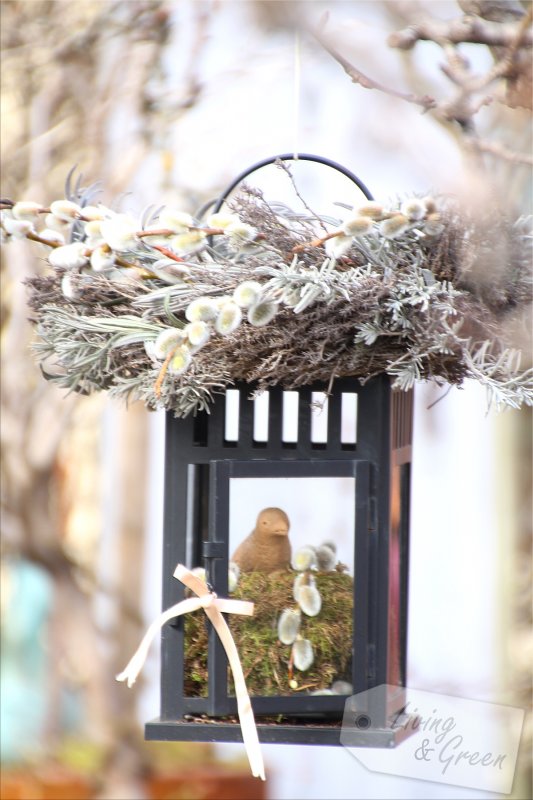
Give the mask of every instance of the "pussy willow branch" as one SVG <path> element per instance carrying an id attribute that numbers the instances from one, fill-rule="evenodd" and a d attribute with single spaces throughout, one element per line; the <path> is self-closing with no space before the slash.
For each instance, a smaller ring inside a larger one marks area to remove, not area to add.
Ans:
<path id="1" fill-rule="evenodd" d="M 36 233 L 30 231 L 25 234 L 25 238 L 32 241 L 45 245 L 51 249 L 55 249 L 61 246 L 60 242 L 56 242 L 43 238 Z M 120 257 L 116 257 L 115 262 L 117 266 L 134 269 L 137 266 Z M 167 256 L 167 249 L 152 245 L 156 249 L 161 250 Z M 141 277 L 153 277 L 152 274 L 146 271 Z M 173 258 L 176 260 L 182 261 L 182 259 L 178 259 L 172 252 L 169 257 Z M 87 250 L 92 250 L 88 246 Z"/>

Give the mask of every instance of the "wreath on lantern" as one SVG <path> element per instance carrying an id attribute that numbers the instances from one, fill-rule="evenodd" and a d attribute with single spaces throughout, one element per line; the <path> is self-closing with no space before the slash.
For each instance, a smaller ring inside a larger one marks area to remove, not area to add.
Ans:
<path id="1" fill-rule="evenodd" d="M 352 375 L 364 382 L 383 371 L 392 377 L 394 387 L 408 391 L 420 378 L 459 385 L 469 377 L 487 386 L 490 402 L 514 407 L 533 403 L 533 369 L 522 365 L 523 353 L 506 341 L 507 331 L 523 323 L 531 301 L 531 232 L 528 218 L 511 219 L 504 213 L 489 219 L 475 218 L 449 197 L 409 197 L 384 205 L 370 199 L 334 218 L 317 215 L 306 205 L 306 213 L 296 213 L 283 204 L 269 202 L 260 191 L 244 185 L 225 209 L 201 219 L 171 207 L 149 208 L 138 219 L 94 202 L 94 187 L 85 190 L 68 178 L 64 197 L 45 207 L 33 202 L 2 201 L 2 239 L 26 238 L 47 246 L 48 272 L 27 281 L 37 336 L 33 347 L 44 376 L 61 387 L 85 394 L 104 389 L 112 396 L 142 400 L 148 408 L 172 410 L 179 418 L 208 408 L 215 394 L 240 381 L 254 386 L 258 392 L 272 385 L 289 389 Z M 292 179 L 287 164 L 278 162 Z"/>

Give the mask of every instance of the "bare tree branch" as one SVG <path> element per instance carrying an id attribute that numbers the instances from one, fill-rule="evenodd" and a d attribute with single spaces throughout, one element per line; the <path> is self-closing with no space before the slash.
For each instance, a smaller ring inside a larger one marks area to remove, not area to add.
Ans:
<path id="1" fill-rule="evenodd" d="M 500 144 L 472 137 L 468 137 L 466 141 L 479 151 L 485 152 L 497 157 L 516 164 L 533 165 L 533 155 L 516 152 Z"/>
<path id="2" fill-rule="evenodd" d="M 516 24 L 512 22 L 508 23 L 491 22 L 469 17 L 464 17 L 448 22 L 444 22 L 434 19 L 428 19 L 390 35 L 388 39 L 389 46 L 403 50 L 411 50 L 418 41 L 434 41 L 438 42 L 447 41 L 455 44 L 464 43 L 473 43 L 482 44 L 493 47 L 511 47 L 516 39 Z M 520 42 L 522 46 L 531 47 L 533 43 L 533 32 L 525 30 L 521 33 Z"/>
<path id="3" fill-rule="evenodd" d="M 422 107 L 425 112 L 435 107 L 436 101 L 431 96 L 419 96 L 413 93 L 406 93 L 385 86 L 367 75 L 341 55 L 324 34 L 317 28 L 308 27 L 308 30 L 311 34 L 319 43 L 342 67 L 353 82 L 367 89 L 376 89 L 384 93 Z"/>
<path id="4" fill-rule="evenodd" d="M 435 119 L 446 125 L 455 124 L 454 130 L 463 135 L 463 145 L 474 160 L 478 169 L 482 167 L 481 153 L 487 153 L 516 164 L 531 164 L 532 160 L 527 154 L 513 152 L 504 146 L 478 138 L 474 118 L 479 110 L 495 101 L 497 88 L 506 80 L 507 94 L 499 92 L 497 98 L 511 107 L 522 105 L 528 107 L 523 97 L 528 87 L 528 70 L 531 60 L 532 33 L 530 29 L 533 12 L 531 6 L 528 11 L 516 12 L 497 21 L 468 16 L 447 22 L 430 18 L 389 36 L 389 46 L 410 51 L 419 40 L 431 40 L 440 46 L 446 58 L 441 69 L 456 89 L 449 98 L 437 99 L 431 96 L 399 91 L 376 81 L 346 59 L 336 48 L 324 33 L 324 21 L 308 31 L 341 66 L 354 83 L 368 89 L 375 89 L 388 95 L 422 107 L 424 111 L 431 111 Z M 458 45 L 465 42 L 481 44 L 490 48 L 494 61 L 492 67 L 482 74 L 474 74 L 469 62 L 459 50 Z M 509 101 L 509 90 L 514 88 L 515 103 Z"/>

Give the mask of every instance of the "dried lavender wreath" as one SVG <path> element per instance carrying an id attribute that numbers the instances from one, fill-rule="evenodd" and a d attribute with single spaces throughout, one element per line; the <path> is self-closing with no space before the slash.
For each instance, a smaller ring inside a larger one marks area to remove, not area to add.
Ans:
<path id="1" fill-rule="evenodd" d="M 65 196 L 45 208 L 34 202 L 2 201 L 1 229 L 4 240 L 24 237 L 48 246 L 49 274 L 28 280 L 29 301 L 37 334 L 35 352 L 45 377 L 64 388 L 85 394 L 104 389 L 114 396 L 142 400 L 149 409 L 166 408 L 181 417 L 209 407 L 214 394 L 241 380 L 260 389 L 277 385 L 288 389 L 319 382 L 328 385 L 337 377 L 354 376 L 363 382 L 384 371 L 393 377 L 395 387 L 406 390 L 421 378 L 457 384 L 469 377 L 487 386 L 490 401 L 499 406 L 533 405 L 533 369 L 520 367 L 524 355 L 506 343 L 506 332 L 529 308 L 531 300 L 531 234 L 527 218 L 511 220 L 502 214 L 481 224 L 449 198 L 414 197 L 385 206 L 371 200 L 345 212 L 343 220 L 296 213 L 279 203 L 268 203 L 259 191 L 244 187 L 227 213 L 212 214 L 204 222 L 172 207 L 150 208 L 138 219 L 92 203 L 95 190 L 73 186 L 69 175 Z"/>

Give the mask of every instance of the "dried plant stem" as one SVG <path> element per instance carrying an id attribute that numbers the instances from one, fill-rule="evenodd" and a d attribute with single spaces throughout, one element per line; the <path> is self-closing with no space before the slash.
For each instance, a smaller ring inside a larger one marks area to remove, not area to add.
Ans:
<path id="1" fill-rule="evenodd" d="M 156 382 L 154 386 L 154 393 L 158 400 L 161 396 L 161 388 L 163 384 L 169 365 L 177 350 L 179 345 L 177 345 L 171 349 L 167 355 L 159 372 Z"/>
<path id="2" fill-rule="evenodd" d="M 343 235 L 342 231 L 333 231 L 319 238 L 312 240 L 312 241 L 299 244 L 292 248 L 292 253 L 296 254 L 304 251 L 308 248 L 313 247 L 318 247 L 322 245 L 329 240 L 337 237 Z"/>
<path id="3" fill-rule="evenodd" d="M 167 258 L 176 262 L 182 263 L 185 260 L 168 248 L 161 245 L 152 243 L 151 247 L 159 252 Z"/>

